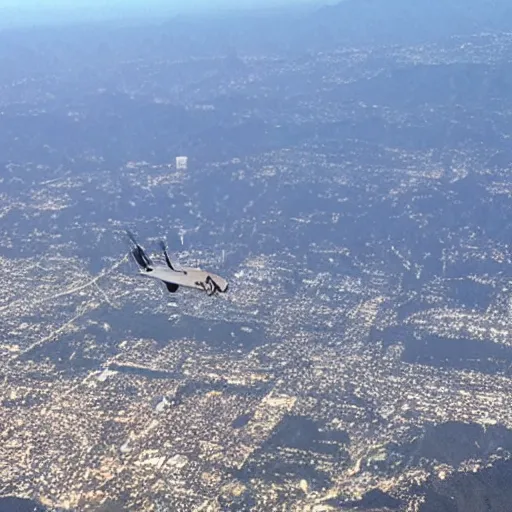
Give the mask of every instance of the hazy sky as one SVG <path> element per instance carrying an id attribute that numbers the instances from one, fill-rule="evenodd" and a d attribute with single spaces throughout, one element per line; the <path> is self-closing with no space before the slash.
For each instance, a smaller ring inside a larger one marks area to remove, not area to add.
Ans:
<path id="1" fill-rule="evenodd" d="M 219 9 L 278 7 L 287 5 L 308 4 L 320 4 L 333 3 L 333 0 L 0 0 L 0 24 L 6 25 L 23 23 L 52 22 L 52 21 L 61 22 L 69 20 L 113 18 L 125 15 L 142 15 L 157 16 L 161 14 L 171 14 L 214 11 Z"/>
<path id="2" fill-rule="evenodd" d="M 213 10 L 217 8 L 229 8 L 278 7 L 283 5 L 328 3 L 328 1 L 316 0 L 0 0 L 0 10 L 6 9 L 23 12 L 32 11 L 64 11 L 89 10 L 97 12 L 116 12 L 124 10 L 143 10 L 164 9 L 170 12 L 183 12 Z"/>

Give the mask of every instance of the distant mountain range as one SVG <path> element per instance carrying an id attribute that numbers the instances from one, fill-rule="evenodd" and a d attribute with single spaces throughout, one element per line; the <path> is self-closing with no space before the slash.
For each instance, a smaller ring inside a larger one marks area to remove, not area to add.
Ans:
<path id="1" fill-rule="evenodd" d="M 122 21 L 109 21 L 58 28 L 53 32 L 31 30 L 29 34 L 15 34 L 8 31 L 0 32 L 0 62 L 4 53 L 7 59 L 12 52 L 12 45 L 33 47 L 34 52 L 39 55 L 48 37 L 52 44 L 60 44 L 62 53 L 78 45 L 86 52 L 96 52 L 104 58 L 111 54 L 133 56 L 140 58 L 176 58 L 198 56 L 249 54 L 289 54 L 302 55 L 306 52 L 328 51 L 345 46 L 357 46 L 369 44 L 410 44 L 447 39 L 452 36 L 488 32 L 509 32 L 512 27 L 512 2 L 508 0 L 345 0 L 337 4 L 321 7 L 314 5 L 305 10 L 304 5 L 285 8 L 211 12 L 200 15 L 182 15 L 173 17 L 164 13 L 159 17 L 135 19 L 128 17 Z"/>
<path id="2" fill-rule="evenodd" d="M 326 36 L 358 43 L 371 42 L 403 42 L 442 38 L 456 34 L 465 34 L 479 32 L 511 31 L 512 25 L 512 3 L 508 0 L 345 0 L 335 5 L 321 8 L 310 21 L 310 25 L 314 25 Z"/>
<path id="3" fill-rule="evenodd" d="M 164 25 L 169 31 L 167 36 L 175 37 L 177 44 L 182 44 L 183 39 L 192 39 L 192 43 L 206 40 L 209 35 L 213 35 L 213 48 L 226 43 L 231 47 L 250 51 L 257 48 L 268 50 L 284 48 L 293 51 L 332 49 L 334 45 L 389 44 L 407 44 L 428 41 L 442 40 L 455 35 L 466 35 L 475 33 L 511 31 L 512 27 L 512 2 L 508 0 L 345 0 L 337 4 L 312 9 L 307 12 L 294 8 L 256 12 L 242 11 L 226 15 L 197 19 L 179 17 Z"/>

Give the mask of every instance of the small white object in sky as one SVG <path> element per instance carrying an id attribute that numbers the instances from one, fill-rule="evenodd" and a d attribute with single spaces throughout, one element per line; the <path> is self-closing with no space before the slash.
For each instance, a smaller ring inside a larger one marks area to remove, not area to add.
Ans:
<path id="1" fill-rule="evenodd" d="M 188 157 L 186 156 L 177 156 L 176 159 L 176 169 L 181 170 L 186 170 L 188 165 Z"/>

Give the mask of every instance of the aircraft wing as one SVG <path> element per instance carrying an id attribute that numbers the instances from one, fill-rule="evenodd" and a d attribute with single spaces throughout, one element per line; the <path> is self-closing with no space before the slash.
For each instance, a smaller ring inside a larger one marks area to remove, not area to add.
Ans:
<path id="1" fill-rule="evenodd" d="M 226 280 L 215 274 L 198 269 L 183 267 L 183 271 L 174 271 L 163 267 L 161 268 L 155 268 L 152 272 L 148 273 L 148 277 L 159 279 L 167 283 L 175 284 L 181 286 L 192 288 L 204 291 L 209 278 L 214 282 L 221 292 L 225 292 L 228 288 L 228 284 Z"/>

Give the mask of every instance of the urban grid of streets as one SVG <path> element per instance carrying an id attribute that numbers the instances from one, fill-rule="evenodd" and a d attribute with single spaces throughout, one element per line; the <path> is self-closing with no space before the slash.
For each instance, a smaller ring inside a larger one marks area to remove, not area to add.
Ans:
<path id="1" fill-rule="evenodd" d="M 454 472 L 477 471 L 510 454 L 494 441 L 510 436 L 512 383 L 504 359 L 510 356 L 511 306 L 507 275 L 510 264 L 509 246 L 477 227 L 472 216 L 449 218 L 447 206 L 462 202 L 467 211 L 511 198 L 507 171 L 482 166 L 478 152 L 449 150 L 451 165 L 441 165 L 434 151 L 378 145 L 381 161 L 362 163 L 366 145 L 353 137 L 342 156 L 318 139 L 248 155 L 232 153 L 229 158 L 189 165 L 188 171 L 177 171 L 172 161 L 153 162 L 127 161 L 117 169 L 105 168 L 99 156 L 85 153 L 60 168 L 36 162 L 9 162 L 0 180 L 2 250 L 0 258 L 0 364 L 3 380 L 0 392 L 0 492 L 33 498 L 46 507 L 86 510 L 117 501 L 130 510 L 279 510 L 336 510 L 340 504 L 357 504 L 375 490 L 388 506 L 418 511 L 423 500 L 421 486 L 430 479 L 447 480 Z M 161 285 L 138 278 L 121 237 L 127 222 L 153 250 L 157 237 L 181 233 L 183 246 L 173 246 L 182 261 L 217 270 L 231 281 L 228 295 L 212 298 L 187 290 L 170 296 Z M 295 88 L 320 72 L 325 91 L 344 83 L 362 84 L 381 73 L 363 49 L 322 55 L 301 64 L 240 57 L 251 70 L 229 86 L 235 91 L 264 90 L 266 81 L 286 73 Z M 274 111 L 272 122 L 295 125 L 373 117 L 407 127 L 408 114 L 379 105 L 354 104 L 349 112 L 319 96 L 300 100 L 301 109 Z M 485 61 L 498 44 L 484 38 L 448 48 L 420 47 L 380 50 L 389 61 L 430 65 Z M 472 441 L 450 450 L 450 428 L 466 424 Z M 205 91 L 198 89 L 183 100 L 206 109 Z M 421 115 L 425 123 L 436 123 L 444 114 L 427 106 Z M 469 181 L 483 196 L 466 198 L 459 190 Z M 76 107 L 69 115 L 79 124 L 88 116 Z M 74 172 L 83 162 L 94 163 L 95 170 Z M 14 84 L 3 92 L 4 100 L 21 86 Z"/>

